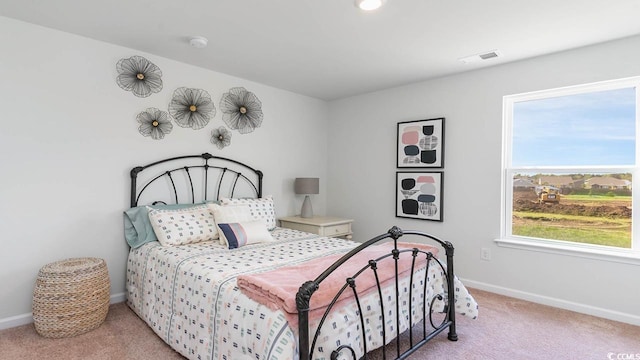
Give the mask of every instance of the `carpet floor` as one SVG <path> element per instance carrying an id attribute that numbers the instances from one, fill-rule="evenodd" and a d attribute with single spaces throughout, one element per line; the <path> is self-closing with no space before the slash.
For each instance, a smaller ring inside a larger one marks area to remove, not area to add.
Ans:
<path id="1" fill-rule="evenodd" d="M 550 307 L 474 289 L 469 289 L 480 305 L 480 317 L 474 320 L 458 316 L 457 329 L 459 339 L 456 343 L 447 340 L 446 331 L 412 355 L 410 359 L 600 359 L 640 359 L 640 327 Z M 50 339 L 39 336 L 31 324 L 0 331 L 0 359 L 93 359 L 97 360 L 116 359 L 184 359 L 159 338 L 123 303 L 111 305 L 106 321 L 97 329 L 75 337 L 62 339 Z M 382 359 L 381 352 L 374 352 L 370 358 L 374 360 Z"/>

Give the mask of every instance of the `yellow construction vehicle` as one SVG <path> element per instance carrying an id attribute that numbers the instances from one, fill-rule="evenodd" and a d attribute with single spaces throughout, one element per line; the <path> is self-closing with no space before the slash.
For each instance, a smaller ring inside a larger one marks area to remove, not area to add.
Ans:
<path id="1" fill-rule="evenodd" d="M 535 190 L 539 204 L 552 203 L 556 204 L 560 202 L 560 189 L 552 186 L 537 186 Z"/>

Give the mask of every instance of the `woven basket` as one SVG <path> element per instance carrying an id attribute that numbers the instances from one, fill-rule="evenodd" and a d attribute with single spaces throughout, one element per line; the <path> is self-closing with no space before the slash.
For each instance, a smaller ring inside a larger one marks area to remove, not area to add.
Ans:
<path id="1" fill-rule="evenodd" d="M 34 291 L 32 307 L 33 317 L 36 330 L 42 336 L 54 338 L 72 337 L 92 330 L 100 326 L 105 319 L 108 311 L 110 298 L 110 282 L 106 263 L 103 259 L 95 258 L 72 258 L 44 265 L 39 271 Z"/>

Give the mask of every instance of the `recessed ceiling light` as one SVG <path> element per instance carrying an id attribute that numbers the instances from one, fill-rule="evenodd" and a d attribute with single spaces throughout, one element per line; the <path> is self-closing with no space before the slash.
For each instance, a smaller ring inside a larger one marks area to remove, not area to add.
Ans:
<path id="1" fill-rule="evenodd" d="M 356 7 L 360 8 L 362 10 L 369 11 L 377 9 L 383 5 L 383 3 L 387 0 L 355 0 L 354 2 Z"/>
<path id="2" fill-rule="evenodd" d="M 200 36 L 192 36 L 189 41 L 190 45 L 196 48 L 202 48 L 206 47 L 208 42 L 207 38 Z"/>

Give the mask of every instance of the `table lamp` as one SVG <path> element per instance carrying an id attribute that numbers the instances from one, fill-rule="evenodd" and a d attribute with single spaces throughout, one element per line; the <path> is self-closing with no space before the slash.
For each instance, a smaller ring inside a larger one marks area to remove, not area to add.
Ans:
<path id="1" fill-rule="evenodd" d="M 309 194 L 319 194 L 319 178 L 296 178 L 294 182 L 294 190 L 296 194 L 306 195 L 301 210 L 301 218 L 313 218 L 313 211 Z"/>

